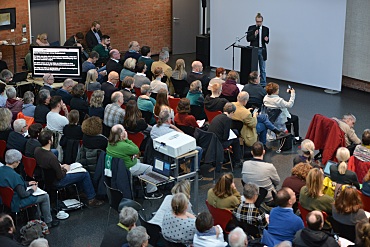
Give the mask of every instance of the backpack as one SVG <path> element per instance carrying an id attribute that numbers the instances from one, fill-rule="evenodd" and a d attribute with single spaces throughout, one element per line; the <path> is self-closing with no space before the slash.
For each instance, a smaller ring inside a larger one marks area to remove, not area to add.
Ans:
<path id="1" fill-rule="evenodd" d="M 28 222 L 27 223 L 27 224 L 20 229 L 20 235 L 22 243 L 22 245 L 28 246 L 32 241 L 38 238 L 43 238 L 44 234 L 48 234 L 49 232 L 48 227 L 45 222 L 44 222 L 40 220 L 32 220 Z"/>

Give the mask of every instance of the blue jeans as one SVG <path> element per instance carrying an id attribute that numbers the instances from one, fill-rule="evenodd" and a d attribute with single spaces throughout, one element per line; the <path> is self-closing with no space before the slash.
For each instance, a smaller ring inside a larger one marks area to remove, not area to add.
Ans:
<path id="1" fill-rule="evenodd" d="M 266 70 L 265 72 L 266 63 L 264 59 L 263 60 L 262 51 L 264 49 L 260 48 L 258 50 L 258 58 L 260 74 L 260 85 L 264 87 L 266 86 Z"/>
<path id="2" fill-rule="evenodd" d="M 57 149 L 50 149 L 51 153 L 52 152 L 57 158 L 59 154 Z"/>
<path id="3" fill-rule="evenodd" d="M 90 200 L 94 198 L 95 198 L 96 193 L 95 193 L 93 185 L 90 176 L 88 172 L 80 172 L 78 173 L 74 173 L 68 174 L 55 185 L 59 188 L 60 188 L 76 183 L 79 188 L 81 188 L 82 187 L 89 201 Z"/>
<path id="4" fill-rule="evenodd" d="M 267 114 L 261 114 L 257 116 L 257 124 L 256 128 L 257 134 L 259 135 L 259 139 L 265 146 L 266 144 L 266 139 L 267 131 L 268 129 L 272 131 L 276 129 L 276 128 L 269 120 Z"/>

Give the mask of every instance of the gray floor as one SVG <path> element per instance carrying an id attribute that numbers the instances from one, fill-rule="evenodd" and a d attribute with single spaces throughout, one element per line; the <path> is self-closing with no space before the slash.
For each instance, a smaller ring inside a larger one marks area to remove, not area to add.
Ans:
<path id="1" fill-rule="evenodd" d="M 299 116 L 300 122 L 300 135 L 304 138 L 310 122 L 314 114 L 319 113 L 328 116 L 335 116 L 339 117 L 345 113 L 352 112 L 357 118 L 357 122 L 355 128 L 360 137 L 364 129 L 368 128 L 367 123 L 369 116 L 367 109 L 370 107 L 369 95 L 366 93 L 347 88 L 343 88 L 341 93 L 335 95 L 331 95 L 324 93 L 323 89 L 292 83 L 288 83 L 296 90 L 296 100 L 291 112 Z M 66 220 L 62 221 L 59 227 L 51 230 L 51 234 L 47 236 L 50 246 L 66 246 L 75 247 L 88 246 L 95 247 L 100 245 L 107 222 L 109 206 L 106 203 L 104 206 L 94 209 L 87 209 L 70 212 L 70 217 Z M 266 155 L 265 160 L 273 163 L 276 167 L 282 181 L 289 175 L 292 167 L 292 159 L 297 153 L 297 146 L 294 146 L 293 150 L 279 154 L 274 151 L 269 151 Z M 207 190 L 213 186 L 213 182 L 204 180 L 200 182 L 198 195 L 191 194 L 191 198 L 193 205 L 195 198 L 199 204 L 199 212 L 207 210 L 204 202 L 206 198 Z M 145 209 L 148 216 L 159 207 L 161 200 L 149 201 L 138 197 L 137 201 L 142 204 Z M 191 62 L 195 59 L 195 54 L 185 54 L 187 55 L 175 56 L 170 59 L 169 65 L 174 66 L 176 58 L 184 58 L 186 62 L 187 71 L 190 71 Z M 239 190 L 242 191 L 240 179 L 241 175 L 241 169 L 239 168 L 234 170 L 235 182 Z M 287 99 L 289 96 L 284 91 L 288 84 L 287 82 L 270 79 L 280 84 L 281 96 Z M 117 223 L 118 219 L 118 214 L 112 210 L 109 224 Z M 214 73 L 207 67 L 204 72 L 213 77 Z M 268 145 L 275 149 L 278 143 L 269 143 Z M 203 167 L 202 171 L 207 170 L 207 167 Z M 206 177 L 211 175 L 206 173 Z M 169 193 L 167 190 L 163 192 Z"/>

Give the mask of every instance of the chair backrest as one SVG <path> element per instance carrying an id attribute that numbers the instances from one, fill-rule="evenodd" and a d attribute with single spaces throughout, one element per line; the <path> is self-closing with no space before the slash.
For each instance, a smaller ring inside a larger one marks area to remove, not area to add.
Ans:
<path id="1" fill-rule="evenodd" d="M 4 140 L 0 140 L 0 161 L 4 162 L 5 160 L 6 145 L 6 141 Z"/>
<path id="2" fill-rule="evenodd" d="M 226 226 L 228 222 L 232 219 L 232 213 L 231 211 L 226 209 L 222 209 L 216 208 L 209 204 L 207 200 L 206 203 L 206 204 L 209 211 L 213 217 L 214 221 L 214 225 L 220 225 L 222 229 L 226 232 Z"/>
<path id="3" fill-rule="evenodd" d="M 171 242 L 163 238 L 164 244 L 165 242 L 165 247 L 184 247 L 187 246 L 181 243 L 177 243 Z"/>
<path id="4" fill-rule="evenodd" d="M 171 79 L 174 89 L 175 93 L 179 95 L 180 97 L 181 98 L 186 97 L 187 92 L 189 88 L 189 85 L 187 81 L 185 80 L 178 80 L 171 77 Z"/>
<path id="5" fill-rule="evenodd" d="M 363 205 L 363 210 L 368 211 L 366 212 L 370 212 L 370 197 L 366 195 L 365 195 L 360 191 L 358 191 L 359 194 L 361 198 Z"/>
<path id="6" fill-rule="evenodd" d="M 151 93 L 150 96 L 151 98 L 156 99 L 157 95 L 157 93 Z"/>
<path id="7" fill-rule="evenodd" d="M 110 207 L 117 211 L 118 213 L 118 208 L 121 201 L 123 197 L 123 196 L 122 192 L 116 189 L 114 189 L 110 187 L 104 182 L 104 183 L 106 187 L 106 191 L 108 198 Z"/>
<path id="8" fill-rule="evenodd" d="M 151 123 L 154 113 L 149 111 L 142 111 L 141 109 L 142 117 L 146 120 L 144 121 L 148 124 L 152 124 Z"/>
<path id="9" fill-rule="evenodd" d="M 330 222 L 332 226 L 333 231 L 339 235 L 339 236 L 344 238 L 352 242 L 354 242 L 356 237 L 356 234 L 355 225 L 346 225 L 341 223 L 337 221 L 332 217 L 330 217 Z"/>
<path id="10" fill-rule="evenodd" d="M 180 98 L 173 98 L 171 97 L 168 99 L 170 107 L 173 109 L 175 114 L 177 113 L 177 107 L 180 100 Z"/>
<path id="11" fill-rule="evenodd" d="M 149 244 L 153 246 L 157 246 L 157 243 L 160 238 L 161 227 L 157 225 L 147 222 L 144 218 L 140 212 L 139 214 L 139 219 L 142 226 L 146 228 L 147 232 L 147 233 L 150 237 L 149 242 Z"/>
<path id="12" fill-rule="evenodd" d="M 205 117 L 204 107 L 195 105 L 192 105 L 190 106 L 191 110 L 190 114 L 194 116 L 197 119 L 195 120 L 200 120 L 205 119 L 206 115 Z"/>
<path id="13" fill-rule="evenodd" d="M 94 91 L 86 91 L 87 99 L 88 97 L 88 102 L 90 102 L 91 97 Z"/>
<path id="14" fill-rule="evenodd" d="M 232 120 L 231 129 L 237 129 L 240 134 L 241 132 L 241 130 L 243 126 L 244 125 L 242 121 L 236 120 Z"/>
<path id="15" fill-rule="evenodd" d="M 127 198 L 122 198 L 119 204 L 118 208 L 118 212 L 120 212 L 121 211 L 123 207 L 131 207 L 135 209 L 135 210 L 139 212 L 143 210 L 143 208 L 141 204 L 131 199 Z"/>
<path id="16" fill-rule="evenodd" d="M 358 159 L 354 156 L 351 156 L 348 162 L 348 169 L 353 170 L 356 174 L 360 183 L 362 183 L 365 176 L 370 168 L 370 162 L 365 162 Z M 351 169 L 351 167 L 354 167 L 354 169 Z"/>
<path id="17" fill-rule="evenodd" d="M 135 145 L 139 147 L 140 149 L 141 144 L 144 139 L 144 134 L 140 132 L 134 133 L 128 132 L 127 131 L 128 139 L 135 143 Z"/>
<path id="18" fill-rule="evenodd" d="M 138 98 L 141 94 L 141 89 L 140 88 L 134 87 L 135 93 L 135 94 Z"/>
<path id="19" fill-rule="evenodd" d="M 24 170 L 26 174 L 29 178 L 34 178 L 34 171 L 36 167 L 36 160 L 33 158 L 22 155 L 22 162 L 24 166 Z"/>
<path id="20" fill-rule="evenodd" d="M 176 125 L 178 128 L 186 134 L 194 137 L 195 128 L 191 126 L 177 125 Z"/>
<path id="21" fill-rule="evenodd" d="M 206 114 L 209 124 L 210 123 L 212 122 L 213 118 L 220 114 L 222 114 L 222 112 L 220 111 L 210 111 L 205 108 L 204 109 L 204 110 Z"/>
<path id="22" fill-rule="evenodd" d="M 305 228 L 306 226 L 307 228 L 307 223 L 306 219 L 307 215 L 310 211 L 302 207 L 300 203 L 298 201 L 298 208 L 300 211 L 302 220 L 303 220 Z M 328 216 L 326 212 L 324 211 L 322 211 L 323 216 L 324 220 L 325 222 Z"/>
<path id="23" fill-rule="evenodd" d="M 14 192 L 12 188 L 8 187 L 0 187 L 0 196 L 4 205 L 10 209 L 11 209 L 11 204 Z"/>
<path id="24" fill-rule="evenodd" d="M 222 94 L 221 93 L 220 98 L 224 98 L 228 100 L 230 102 L 236 102 L 237 100 L 237 96 L 226 96 Z"/>

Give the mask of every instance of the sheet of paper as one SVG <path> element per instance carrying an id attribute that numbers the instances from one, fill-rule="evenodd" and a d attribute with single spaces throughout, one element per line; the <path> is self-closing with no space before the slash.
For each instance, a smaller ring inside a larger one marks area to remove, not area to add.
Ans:
<path id="1" fill-rule="evenodd" d="M 38 187 L 37 186 L 37 190 L 33 192 L 33 195 L 35 196 L 44 195 L 42 194 L 47 194 L 47 192 L 43 190 Z M 27 190 L 31 189 L 33 187 L 30 186 L 26 188 L 28 189 Z"/>
<path id="2" fill-rule="evenodd" d="M 200 129 L 204 124 L 205 122 L 205 119 L 201 120 L 198 120 L 196 121 Z"/>
<path id="3" fill-rule="evenodd" d="M 229 136 L 228 140 L 234 139 L 237 138 L 237 137 L 234 132 L 230 129 Z"/>

